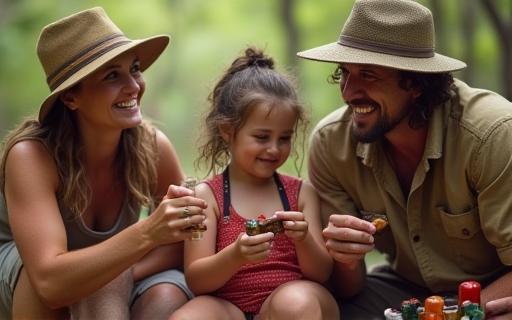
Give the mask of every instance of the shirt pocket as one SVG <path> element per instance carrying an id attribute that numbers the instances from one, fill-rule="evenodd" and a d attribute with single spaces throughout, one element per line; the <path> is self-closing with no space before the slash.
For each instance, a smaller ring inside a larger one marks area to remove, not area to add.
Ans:
<path id="1" fill-rule="evenodd" d="M 457 264 L 457 267 L 470 274 L 480 274 L 493 271 L 500 263 L 495 248 L 488 242 L 483 233 L 480 226 L 478 208 L 476 207 L 461 213 L 449 213 L 446 208 L 438 207 L 437 209 L 439 213 L 443 229 L 445 231 L 447 240 L 443 245 L 450 252 L 449 259 L 454 259 L 453 262 Z"/>
<path id="2" fill-rule="evenodd" d="M 447 236 L 451 238 L 464 239 L 470 239 L 474 237 L 477 233 L 481 231 L 478 214 L 478 209 L 476 206 L 468 211 L 456 214 L 451 213 L 447 212 L 445 208 L 441 207 L 438 207 L 443 228 Z"/>

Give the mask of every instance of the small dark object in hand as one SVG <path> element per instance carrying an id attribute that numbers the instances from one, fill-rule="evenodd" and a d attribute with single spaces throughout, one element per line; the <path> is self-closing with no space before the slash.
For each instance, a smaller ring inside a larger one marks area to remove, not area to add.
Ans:
<path id="1" fill-rule="evenodd" d="M 379 232 L 384 229 L 388 226 L 388 220 L 386 215 L 373 213 L 371 212 L 361 211 L 361 213 L 363 220 L 369 221 L 371 223 L 376 227 L 376 232 Z"/>
<path id="2" fill-rule="evenodd" d="M 262 219 L 264 220 L 257 219 L 253 219 L 247 220 L 246 225 L 246 233 L 251 236 L 259 234 L 268 232 L 272 232 L 276 234 L 284 232 L 284 228 L 281 220 L 278 220 L 274 218 Z"/>

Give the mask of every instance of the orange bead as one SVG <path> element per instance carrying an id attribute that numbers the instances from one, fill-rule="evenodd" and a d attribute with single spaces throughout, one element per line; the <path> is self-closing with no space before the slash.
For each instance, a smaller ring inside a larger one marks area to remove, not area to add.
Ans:
<path id="1" fill-rule="evenodd" d="M 425 312 L 426 313 L 432 313 L 437 314 L 443 316 L 444 300 L 442 297 L 438 296 L 431 296 L 426 299 L 424 304 Z"/>

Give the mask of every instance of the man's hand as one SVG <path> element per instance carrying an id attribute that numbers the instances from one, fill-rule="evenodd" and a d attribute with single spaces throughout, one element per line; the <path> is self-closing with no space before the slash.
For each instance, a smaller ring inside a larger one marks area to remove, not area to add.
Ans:
<path id="1" fill-rule="evenodd" d="M 350 215 L 345 215 L 335 214 L 330 216 L 328 225 L 323 231 L 323 235 L 326 240 L 326 246 L 330 255 L 337 261 L 350 266 L 354 266 L 358 265 L 368 252 L 374 248 L 374 239 L 373 235 L 376 231 L 375 226 L 366 221 Z"/>
<path id="2" fill-rule="evenodd" d="M 492 300 L 486 303 L 485 306 L 486 320 L 499 320 L 512 319 L 512 297 L 506 297 L 500 299 Z"/>

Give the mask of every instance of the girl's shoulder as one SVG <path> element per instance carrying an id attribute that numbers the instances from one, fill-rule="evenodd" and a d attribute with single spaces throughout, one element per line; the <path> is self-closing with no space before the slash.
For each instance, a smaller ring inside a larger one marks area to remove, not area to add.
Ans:
<path id="1" fill-rule="evenodd" d="M 222 177 L 218 178 L 217 176 L 211 178 L 203 180 L 198 183 L 195 188 L 195 192 L 197 197 L 205 200 L 212 209 L 216 216 L 218 216 L 219 208 L 220 194 L 222 190 Z"/>
<path id="2" fill-rule="evenodd" d="M 304 182 L 302 178 L 285 174 L 279 173 L 278 174 L 279 178 L 285 189 L 290 189 L 288 188 L 297 189 L 301 189 Z"/>

